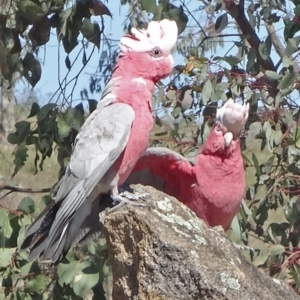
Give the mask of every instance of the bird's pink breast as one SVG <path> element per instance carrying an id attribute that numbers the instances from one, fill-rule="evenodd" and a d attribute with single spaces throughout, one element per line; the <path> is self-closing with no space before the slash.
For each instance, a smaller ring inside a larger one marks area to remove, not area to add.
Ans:
<path id="1" fill-rule="evenodd" d="M 227 158 L 223 158 L 216 156 L 204 155 L 200 154 L 198 157 L 198 161 L 195 170 L 198 182 L 196 187 L 190 191 L 194 194 L 191 197 L 192 201 L 187 205 L 196 212 L 197 215 L 202 218 L 211 226 L 222 225 L 225 230 L 230 226 L 233 218 L 238 211 L 245 191 L 245 179 L 243 161 L 239 147 L 235 153 Z"/>
<path id="2" fill-rule="evenodd" d="M 128 142 L 123 152 L 114 165 L 114 168 L 118 169 L 118 174 L 119 178 L 118 185 L 123 184 L 131 172 L 138 160 L 143 154 L 147 148 L 149 143 L 149 134 L 154 124 L 151 107 L 151 100 L 154 84 L 150 82 L 142 82 L 142 78 L 135 81 L 130 81 L 124 89 L 120 90 L 117 96 L 118 101 L 126 103 L 132 106 L 135 112 L 135 118 L 132 124 Z"/>

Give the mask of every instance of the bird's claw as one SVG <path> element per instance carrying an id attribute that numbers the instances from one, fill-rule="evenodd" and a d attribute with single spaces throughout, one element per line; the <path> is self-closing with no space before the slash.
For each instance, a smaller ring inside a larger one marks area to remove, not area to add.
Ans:
<path id="1" fill-rule="evenodd" d="M 108 214 L 120 208 L 126 204 L 133 206 L 144 207 L 149 207 L 149 205 L 145 203 L 136 202 L 132 202 L 143 198 L 144 198 L 149 195 L 147 193 L 139 194 L 133 194 L 129 192 L 122 192 L 121 194 L 115 195 L 111 195 L 111 197 L 113 201 L 115 206 L 107 210 L 106 214 Z M 119 203 L 115 205 L 116 202 L 118 202 Z"/>
<path id="2" fill-rule="evenodd" d="M 130 200 L 134 201 L 146 198 L 146 197 L 150 195 L 147 193 L 137 194 L 131 193 L 127 191 L 124 191 L 120 193 L 120 196 L 124 197 Z"/>

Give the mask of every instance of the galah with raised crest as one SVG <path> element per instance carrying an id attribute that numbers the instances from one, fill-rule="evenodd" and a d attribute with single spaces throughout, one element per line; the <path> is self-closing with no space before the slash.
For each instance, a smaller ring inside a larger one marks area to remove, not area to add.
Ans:
<path id="1" fill-rule="evenodd" d="M 140 159 L 126 182 L 130 184 L 133 183 L 139 183 L 152 186 L 176 198 L 185 204 L 210 226 L 215 226 L 220 225 L 227 230 L 238 211 L 245 191 L 246 184 L 243 160 L 240 147 L 239 136 L 248 118 L 249 104 L 245 105 L 241 105 L 229 99 L 221 108 L 217 109 L 216 120 L 214 125 L 205 143 L 201 148 L 194 164 L 176 152 L 166 148 L 160 147 L 154 147 L 148 148 L 144 155 Z"/>
<path id="2" fill-rule="evenodd" d="M 110 193 L 112 200 L 119 202 L 128 202 L 127 198 L 118 192 L 118 188 L 127 178 L 136 163 L 148 146 L 148 136 L 153 126 L 153 120 L 151 108 L 151 100 L 156 82 L 170 74 L 173 67 L 173 60 L 171 52 L 177 40 L 178 30 L 176 22 L 165 19 L 161 21 L 151 21 L 146 29 L 139 30 L 134 28 L 121 39 L 119 58 L 111 79 L 106 86 L 96 110 L 89 116 L 77 135 L 73 152 L 65 172 L 55 188 L 54 202 L 41 213 L 27 231 L 21 249 L 30 248 L 29 259 L 35 258 L 55 264 L 61 261 L 73 244 L 81 240 L 85 235 L 94 230 L 91 226 L 97 227 L 97 218 L 99 211 L 98 195 Z M 93 219 L 96 223 L 88 222 Z"/>

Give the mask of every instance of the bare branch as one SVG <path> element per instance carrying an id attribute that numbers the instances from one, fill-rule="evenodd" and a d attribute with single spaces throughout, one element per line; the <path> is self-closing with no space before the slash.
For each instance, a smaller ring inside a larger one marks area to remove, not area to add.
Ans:
<path id="1" fill-rule="evenodd" d="M 257 59 L 259 64 L 266 70 L 271 70 L 276 71 L 274 64 L 270 57 L 269 57 L 265 60 L 263 59 L 259 53 L 258 48 L 259 48 L 260 40 L 254 29 L 252 27 L 245 15 L 244 10 L 243 4 L 240 6 L 235 4 L 234 1 L 230 0 L 225 0 L 224 2 L 227 10 L 228 12 L 236 22 L 245 37 L 245 38 L 249 43 L 252 48 L 256 49 Z"/>
<path id="2" fill-rule="evenodd" d="M 14 192 L 27 193 L 49 193 L 51 190 L 51 188 L 46 188 L 35 190 L 28 188 L 21 188 L 13 186 L 5 185 L 4 186 L 0 186 L 0 191 L 3 190 L 10 190 L 4 196 L 0 197 L 0 200 L 4 199 L 5 197 Z"/>
<path id="3" fill-rule="evenodd" d="M 265 22 L 265 25 L 268 32 L 271 38 L 271 40 L 275 50 L 280 57 L 281 58 L 280 62 L 281 62 L 283 57 L 285 54 L 285 47 L 282 43 L 273 25 L 274 24 L 268 24 L 268 22 Z M 297 73 L 299 72 L 299 67 L 297 63 L 294 59 L 291 59 L 293 62 L 294 71 Z"/>

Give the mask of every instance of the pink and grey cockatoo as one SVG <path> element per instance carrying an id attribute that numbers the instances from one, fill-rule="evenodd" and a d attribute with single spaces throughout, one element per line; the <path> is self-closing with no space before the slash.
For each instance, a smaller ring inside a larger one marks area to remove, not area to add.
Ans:
<path id="1" fill-rule="evenodd" d="M 69 163 L 63 176 L 55 187 L 54 203 L 41 213 L 27 231 L 21 249 L 30 248 L 29 258 L 38 258 L 42 260 L 49 260 L 54 264 L 59 262 L 65 255 L 74 242 L 79 241 L 85 235 L 93 230 L 92 226 L 97 227 L 99 222 L 98 213 L 99 213 L 98 196 L 110 192 L 112 200 L 120 202 L 127 200 L 118 191 L 118 187 L 124 182 L 136 163 L 148 146 L 148 136 L 153 126 L 153 120 L 151 108 L 151 99 L 155 83 L 171 73 L 173 66 L 173 60 L 171 52 L 177 40 L 178 30 L 175 22 L 165 19 L 159 22 L 155 21 L 150 22 L 147 29 L 138 30 L 132 27 L 131 34 L 126 35 L 121 39 L 119 60 L 115 68 L 111 79 L 106 86 L 96 110 L 89 116 L 77 135 L 74 148 Z M 86 222 L 94 219 L 96 223 Z"/>
<path id="2" fill-rule="evenodd" d="M 146 185 L 150 185 L 176 198 L 180 201 L 185 204 L 210 226 L 214 226 L 221 225 L 226 231 L 239 209 L 245 190 L 245 175 L 239 140 L 240 133 L 246 122 L 248 117 L 249 105 L 242 105 L 235 103 L 231 98 L 222 107 L 217 110 L 216 121 L 206 141 L 200 150 L 194 165 L 188 160 L 179 154 L 169 149 L 161 147 L 156 147 L 148 148 L 143 157 L 139 160 L 132 173 L 127 180 L 127 183 L 140 183 Z"/>

